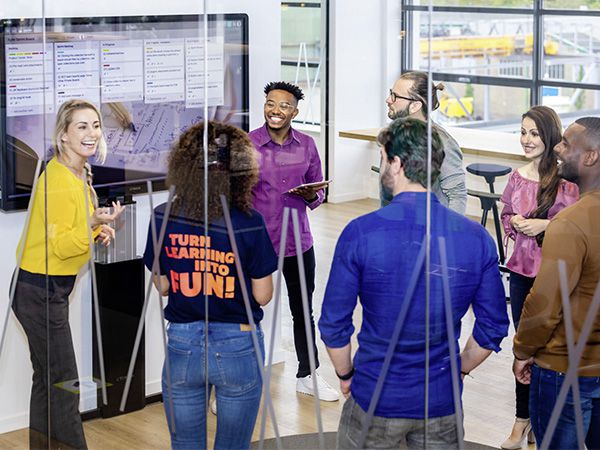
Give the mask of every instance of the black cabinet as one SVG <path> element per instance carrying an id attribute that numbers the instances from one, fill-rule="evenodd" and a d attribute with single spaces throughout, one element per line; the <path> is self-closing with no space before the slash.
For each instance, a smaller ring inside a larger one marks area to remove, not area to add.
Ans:
<path id="1" fill-rule="evenodd" d="M 98 400 L 98 409 L 102 417 L 106 418 L 121 414 L 119 408 L 139 322 L 143 307 L 145 291 L 144 281 L 145 269 L 141 257 L 130 260 L 110 263 L 95 263 L 102 335 L 104 360 L 108 399 L 108 405 L 103 405 L 101 388 L 97 390 Z M 125 412 L 129 412 L 141 409 L 145 406 L 145 347 L 143 334 L 137 357 Z M 95 320 L 93 320 L 93 374 L 96 381 L 101 379 L 96 339 Z"/>

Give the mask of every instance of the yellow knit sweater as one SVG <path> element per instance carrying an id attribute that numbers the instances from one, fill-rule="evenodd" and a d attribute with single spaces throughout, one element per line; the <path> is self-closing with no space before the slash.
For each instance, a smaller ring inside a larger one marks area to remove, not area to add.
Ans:
<path id="1" fill-rule="evenodd" d="M 24 229 L 25 246 L 20 268 L 33 273 L 46 274 L 46 222 L 47 224 L 47 275 L 76 275 L 90 257 L 90 251 L 88 233 L 88 217 L 93 213 L 94 207 L 89 193 L 88 210 L 87 214 L 84 192 L 84 181 L 78 178 L 65 166 L 53 158 L 48 163 L 37 184 L 28 231 Z M 97 230 L 92 234 L 95 239 Z M 22 236 L 19 249 L 23 242 Z"/>

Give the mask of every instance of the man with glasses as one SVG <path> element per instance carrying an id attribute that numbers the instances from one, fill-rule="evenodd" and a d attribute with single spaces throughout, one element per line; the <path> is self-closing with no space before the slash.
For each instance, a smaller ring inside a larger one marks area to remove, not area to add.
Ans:
<path id="1" fill-rule="evenodd" d="M 271 82 L 264 87 L 266 98 L 264 109 L 265 125 L 248 133 L 259 154 L 259 180 L 254 189 L 254 206 L 264 217 L 270 237 L 277 252 L 279 252 L 284 208 L 289 207 L 298 211 L 304 273 L 308 300 L 312 340 L 307 337 L 302 301 L 299 269 L 293 229 L 291 221 L 288 225 L 283 273 L 287 288 L 293 323 L 294 342 L 299 365 L 297 373 L 297 392 L 315 396 L 309 361 L 309 344 L 314 349 L 315 367 L 319 366 L 315 337 L 315 328 L 312 310 L 312 296 L 315 285 L 315 271 L 316 265 L 312 238 L 306 208 L 315 209 L 324 201 L 324 186 L 298 188 L 298 186 L 323 180 L 320 158 L 314 141 L 311 137 L 292 128 L 291 123 L 298 113 L 297 103 L 305 97 L 299 87 L 286 82 Z M 337 401 L 340 395 L 317 374 L 318 398 L 325 401 Z"/>
<path id="2" fill-rule="evenodd" d="M 395 82 L 386 100 L 388 111 L 388 117 L 393 120 L 397 118 L 410 117 L 427 121 L 430 106 L 432 111 L 439 107 L 439 102 L 437 98 L 437 91 L 445 89 L 443 84 L 431 85 L 431 105 L 427 103 L 428 93 L 428 75 L 423 72 L 406 72 Z M 444 130 L 439 125 L 433 124 L 440 137 L 445 154 L 439 178 L 434 184 L 432 180 L 432 190 L 442 204 L 463 215 L 466 210 L 467 191 L 465 181 L 465 174 L 462 162 L 462 152 L 457 142 Z M 382 205 L 387 205 L 391 199 L 381 194 Z"/>

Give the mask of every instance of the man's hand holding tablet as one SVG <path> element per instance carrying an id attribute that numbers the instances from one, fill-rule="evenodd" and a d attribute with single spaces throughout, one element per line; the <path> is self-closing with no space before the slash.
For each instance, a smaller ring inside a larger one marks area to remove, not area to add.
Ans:
<path id="1" fill-rule="evenodd" d="M 324 180 L 322 181 L 302 184 L 296 187 L 291 189 L 287 192 L 291 194 L 298 195 L 304 198 L 305 201 L 310 202 L 316 200 L 318 191 L 328 186 L 333 180 Z"/>

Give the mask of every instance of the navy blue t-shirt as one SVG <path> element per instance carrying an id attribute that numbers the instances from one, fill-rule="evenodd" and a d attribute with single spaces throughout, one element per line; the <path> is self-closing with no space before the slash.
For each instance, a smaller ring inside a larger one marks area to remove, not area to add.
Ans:
<path id="1" fill-rule="evenodd" d="M 204 237 L 205 231 L 203 223 L 183 217 L 170 215 L 167 226 L 159 258 L 160 273 L 168 278 L 170 285 L 168 296 L 168 304 L 165 309 L 165 318 L 171 322 L 186 323 L 205 319 L 204 298 L 208 294 L 208 319 L 212 322 L 249 323 L 241 290 L 240 279 L 235 266 L 235 256 L 228 236 L 224 218 L 218 219 L 209 225 L 208 235 Z M 232 207 L 231 217 L 245 281 L 255 322 L 258 323 L 263 317 L 262 309 L 252 296 L 251 279 L 260 279 L 274 272 L 277 268 L 277 258 L 262 216 L 254 210 L 248 215 Z M 146 248 L 144 254 L 144 263 L 151 271 L 154 258 L 154 253 L 151 230 L 149 226 Z M 163 222 L 166 203 L 155 208 L 156 232 L 158 237 Z"/>

